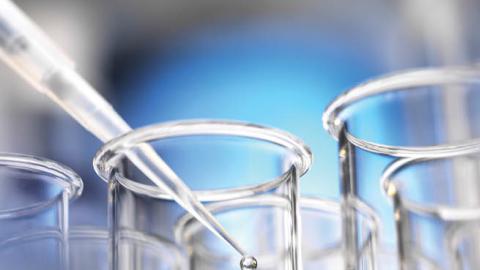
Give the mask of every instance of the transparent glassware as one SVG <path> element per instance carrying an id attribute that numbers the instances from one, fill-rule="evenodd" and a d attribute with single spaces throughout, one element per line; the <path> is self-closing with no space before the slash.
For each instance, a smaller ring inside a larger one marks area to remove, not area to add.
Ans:
<path id="1" fill-rule="evenodd" d="M 479 181 L 479 172 L 480 156 L 476 153 L 431 159 L 400 159 L 389 166 L 382 177 L 382 185 L 386 193 L 392 200 L 394 206 L 398 236 L 398 245 L 399 255 L 402 262 L 402 269 L 478 269 L 480 266 L 478 258 L 478 248 L 480 248 L 480 232 L 478 228 L 480 220 L 480 190 L 476 190 L 477 196 L 477 201 L 467 201 L 462 198 L 470 187 L 462 186 L 455 183 L 458 181 L 462 182 L 466 179 L 473 181 Z M 435 194 L 429 194 L 425 196 L 426 191 L 438 186 L 443 186 L 449 188 L 436 190 Z"/>
<path id="2" fill-rule="evenodd" d="M 14 256 L 15 264 L 6 264 L 2 262 L 1 269 L 43 269 L 76 270 L 92 269 L 97 270 L 109 270 L 110 242 L 111 240 L 109 231 L 105 228 L 85 227 L 73 227 L 69 229 L 68 241 L 68 245 L 63 244 L 58 246 L 58 252 L 51 251 L 38 253 L 38 249 L 49 247 L 45 245 L 47 240 L 58 241 L 59 239 L 58 233 L 51 230 L 38 230 L 24 234 L 14 239 L 2 244 L 2 260 L 6 260 L 4 256 Z M 181 248 L 177 247 L 166 251 L 165 244 L 159 239 L 144 237 L 144 234 L 136 232 L 128 232 L 120 236 L 128 241 L 131 246 L 135 248 L 135 252 L 130 254 L 128 259 L 123 262 L 128 263 L 123 269 L 152 269 L 156 270 L 161 269 L 178 269 L 173 267 L 179 263 L 175 253 L 170 251 L 176 250 L 179 254 Z M 51 260 L 56 260 L 55 264 L 51 264 Z M 13 262 L 11 258 L 7 258 L 9 262 Z M 16 254 L 18 251 L 23 253 Z"/>
<path id="3" fill-rule="evenodd" d="M 109 237 L 109 232 L 106 228 L 86 227 L 77 226 L 70 228 L 69 237 L 69 270 L 82 270 L 86 269 L 105 270 L 109 270 L 109 246 L 110 242 Z"/>
<path id="4" fill-rule="evenodd" d="M 257 259 L 263 263 L 259 266 L 259 270 L 287 269 L 289 257 L 284 248 L 285 237 L 283 233 L 285 212 L 289 211 L 288 201 L 282 196 L 269 194 L 213 203 L 208 207 L 216 217 L 226 224 L 227 228 L 236 234 L 245 235 L 249 240 L 246 244 L 257 255 Z M 301 208 L 303 237 L 302 241 L 303 261 L 304 270 L 325 269 L 342 269 L 344 265 L 344 259 L 342 251 L 341 214 L 341 207 L 338 202 L 313 198 L 301 198 L 300 203 Z M 188 213 L 176 225 L 175 234 L 179 242 L 187 248 L 189 256 L 189 269 L 228 270 L 237 269 L 235 254 L 217 239 L 213 239 L 206 229 Z M 370 209 L 358 201 L 354 204 L 355 214 L 359 221 L 361 249 L 359 253 L 359 269 L 376 269 L 377 239 L 378 222 Z"/>
<path id="5" fill-rule="evenodd" d="M 469 222 L 452 230 L 449 234 L 449 245 L 450 259 L 454 264 L 455 269 L 466 269 L 470 270 L 477 269 L 480 265 L 480 259 L 478 255 L 479 251 L 479 240 L 478 236 L 480 235 L 480 223 L 478 220 L 474 222 Z"/>
<path id="6" fill-rule="evenodd" d="M 478 103 L 480 84 L 480 70 L 478 66 L 428 68 L 401 72 L 384 76 L 359 85 L 338 96 L 324 111 L 323 120 L 324 127 L 338 142 L 341 192 L 344 201 L 343 228 L 346 240 L 344 248 L 349 257 L 350 267 L 355 268 L 357 243 L 356 236 L 356 219 L 350 213 L 349 199 L 359 198 L 374 209 L 382 223 L 382 229 L 379 233 L 382 248 L 395 249 L 397 240 L 394 211 L 384 194 L 379 182 L 384 169 L 397 159 L 421 157 L 426 158 L 473 152 L 478 150 L 477 140 L 480 136 L 480 113 Z M 475 191 L 479 184 L 465 179 L 457 185 L 468 185 Z M 424 191 L 423 196 L 431 196 L 436 192 L 432 189 Z M 462 198 L 469 201 L 475 198 L 475 194 L 470 194 Z M 437 185 L 437 189 L 447 189 Z M 472 169 L 477 166 L 471 163 Z"/>
<path id="7" fill-rule="evenodd" d="M 297 257 L 301 252 L 298 248 L 299 234 L 298 230 L 299 218 L 297 208 L 299 178 L 308 171 L 312 159 L 310 150 L 298 139 L 285 132 L 256 125 L 237 122 L 206 120 L 193 120 L 159 124 L 138 129 L 108 143 L 101 148 L 94 159 L 94 163 L 97 173 L 109 183 L 110 223 L 114 235 L 113 252 L 113 264 L 122 267 L 119 263 L 129 250 L 122 247 L 122 240 L 119 236 L 126 231 L 142 232 L 147 237 L 156 237 L 174 243 L 173 228 L 178 219 L 186 212 L 168 196 L 156 187 L 129 163 L 124 154 L 145 143 L 149 143 L 175 172 L 195 191 L 198 198 L 205 204 L 247 197 L 258 194 L 274 193 L 285 196 L 292 210 L 285 215 L 285 223 L 288 228 L 284 230 L 287 240 L 285 248 L 290 253 L 290 269 L 301 269 L 301 261 Z M 239 237 L 238 242 L 248 245 L 249 238 Z M 239 269 L 240 256 L 239 256 L 234 266 Z"/>
<path id="8" fill-rule="evenodd" d="M 64 269 L 68 264 L 68 245 L 67 241 L 68 233 L 69 203 L 82 193 L 83 184 L 78 175 L 68 168 L 55 162 L 41 158 L 30 156 L 14 154 L 0 154 L 0 179 L 2 188 L 0 190 L 0 269 L 38 269 L 39 265 L 47 269 Z"/>
<path id="9" fill-rule="evenodd" d="M 147 270 L 170 269 L 186 269 L 179 266 L 183 261 L 181 254 L 180 248 L 171 243 L 164 242 L 160 239 L 153 237 L 145 237 L 144 233 L 132 231 L 123 231 L 120 237 L 127 246 L 135 251 L 128 253 L 129 257 L 124 257 L 122 261 L 122 265 L 119 269 L 141 269 Z M 69 236 L 70 252 L 70 270 L 81 270 L 86 269 L 105 270 L 109 269 L 110 244 L 111 240 L 109 231 L 105 229 L 86 227 L 75 227 L 71 229 Z"/>

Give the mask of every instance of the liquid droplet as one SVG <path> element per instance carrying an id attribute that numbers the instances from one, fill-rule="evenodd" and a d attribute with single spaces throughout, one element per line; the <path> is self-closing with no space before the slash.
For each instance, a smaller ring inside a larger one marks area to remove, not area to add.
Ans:
<path id="1" fill-rule="evenodd" d="M 252 256 L 246 256 L 241 259 L 240 264 L 242 270 L 257 269 L 257 259 Z"/>

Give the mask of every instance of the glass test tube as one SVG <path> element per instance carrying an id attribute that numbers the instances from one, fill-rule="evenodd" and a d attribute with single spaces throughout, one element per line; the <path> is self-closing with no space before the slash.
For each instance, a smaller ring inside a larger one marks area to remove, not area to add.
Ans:
<path id="1" fill-rule="evenodd" d="M 55 162 L 37 157 L 14 154 L 0 154 L 0 269 L 39 269 L 40 265 L 44 269 L 62 270 L 68 268 L 68 243 L 67 245 L 69 202 L 81 195 L 83 184 L 81 179 L 71 170 Z"/>
<path id="2" fill-rule="evenodd" d="M 297 208 L 298 180 L 309 168 L 311 163 L 311 154 L 309 149 L 296 138 L 284 132 L 255 125 L 236 122 L 198 120 L 159 124 L 139 129 L 118 138 L 102 147 L 94 161 L 98 173 L 109 182 L 110 220 L 114 236 L 114 264 L 121 269 L 123 260 L 134 250 L 127 246 L 119 237 L 122 232 L 133 230 L 144 234 L 149 237 L 163 238 L 167 241 L 174 241 L 173 228 L 178 219 L 186 212 L 160 190 L 149 183 L 129 162 L 125 157 L 125 153 L 146 142 L 152 145 L 155 149 L 182 179 L 186 179 L 189 186 L 196 191 L 198 198 L 204 203 L 223 201 L 265 193 L 273 193 L 285 196 L 292 210 L 282 217 L 288 228 L 282 232 L 287 240 L 284 247 L 289 253 L 289 269 L 293 270 L 302 269 L 296 256 L 301 253 L 298 249 L 298 226 L 299 220 Z M 243 235 L 237 239 L 247 247 L 256 235 Z M 238 269 L 241 257 L 232 265 Z M 246 225 L 250 222 L 244 219 Z M 230 247 L 223 245 L 226 250 Z M 259 266 L 264 262 L 258 261 Z"/>
<path id="3" fill-rule="evenodd" d="M 445 157 L 434 159 L 400 159 L 388 167 L 382 178 L 382 184 L 387 195 L 391 197 L 394 205 L 398 234 L 398 248 L 402 264 L 402 269 L 476 269 L 480 267 L 478 256 L 480 245 L 480 231 L 478 230 L 480 222 L 480 189 L 475 190 L 479 201 L 465 201 L 462 197 L 466 190 L 472 188 L 456 184 L 457 180 L 462 182 L 466 179 L 479 181 L 479 172 L 480 156 L 475 153 L 463 155 Z M 477 165 L 477 170 L 470 170 L 472 164 Z M 457 174 L 459 169 L 464 171 L 461 175 Z M 428 193 L 431 189 L 435 189 L 435 193 Z M 445 189 L 435 188 L 440 186 L 448 188 Z"/>
<path id="4" fill-rule="evenodd" d="M 403 158 L 444 156 L 453 152 L 470 152 L 478 150 L 474 138 L 480 137 L 480 110 L 479 112 L 480 69 L 475 66 L 462 67 L 429 68 L 396 73 L 372 80 L 353 88 L 336 98 L 325 110 L 323 117 L 324 126 L 332 136 L 339 140 L 339 156 L 342 198 L 347 202 L 344 207 L 344 217 L 345 251 L 349 256 L 349 268 L 355 269 L 357 260 L 355 252 L 358 245 L 356 238 L 357 232 L 355 217 L 351 215 L 348 201 L 352 198 L 358 198 L 374 208 L 381 220 L 383 229 L 379 232 L 382 248 L 396 248 L 396 228 L 393 210 L 378 183 L 383 171 L 394 160 Z M 465 179 L 458 185 L 471 186 L 474 191 L 480 183 Z M 476 201 L 475 194 L 464 194 L 463 200 Z M 475 170 L 477 164 L 469 164 L 469 170 Z M 455 171 L 460 174 L 465 168 L 456 167 Z"/>
<path id="5" fill-rule="evenodd" d="M 258 270 L 274 270 L 285 269 L 285 263 L 288 259 L 288 255 L 283 248 L 284 234 L 280 233 L 285 228 L 281 218 L 289 209 L 288 201 L 282 196 L 268 194 L 210 204 L 209 209 L 235 233 L 255 236 L 248 244 L 249 248 L 253 250 L 261 264 Z M 303 240 L 302 238 L 303 264 L 305 270 L 328 269 L 341 269 L 345 264 L 342 248 L 341 217 L 340 213 L 341 203 L 315 198 L 302 198 L 300 204 L 302 219 Z M 188 214 L 176 224 L 175 234 L 183 246 L 187 247 L 189 257 L 190 269 L 229 270 L 235 270 L 235 254 L 218 243 L 218 239 L 212 239 L 207 230 Z M 356 215 L 359 221 L 361 234 L 359 240 L 361 242 L 359 270 L 376 269 L 375 261 L 378 223 L 372 211 L 365 205 L 358 201 L 354 205 Z"/>

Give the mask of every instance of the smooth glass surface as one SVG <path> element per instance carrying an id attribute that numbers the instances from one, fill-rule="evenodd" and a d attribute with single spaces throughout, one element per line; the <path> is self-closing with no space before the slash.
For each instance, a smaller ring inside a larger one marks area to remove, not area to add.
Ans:
<path id="1" fill-rule="evenodd" d="M 92 227 L 77 227 L 71 227 L 69 233 L 69 270 L 83 270 L 87 269 L 104 270 L 109 270 L 109 257 L 110 235 L 107 229 Z"/>
<path id="2" fill-rule="evenodd" d="M 289 210 L 288 203 L 283 197 L 274 195 L 262 195 L 241 199 L 214 203 L 208 206 L 218 219 L 222 221 L 228 229 L 238 235 L 242 235 L 243 243 L 256 254 L 260 270 L 289 269 L 288 244 L 282 232 L 285 228 L 285 218 Z M 303 264 L 305 270 L 324 269 L 345 269 L 345 263 L 341 225 L 341 205 L 337 202 L 312 198 L 301 198 L 301 207 L 303 240 L 302 238 Z M 222 243 L 213 237 L 196 221 L 191 216 L 186 215 L 177 223 L 175 234 L 181 243 L 188 248 L 190 269 L 217 270 L 215 269 L 233 270 L 237 269 L 235 254 Z M 370 209 L 360 202 L 355 202 L 355 214 L 358 218 L 361 232 L 358 239 L 362 246 L 358 251 L 359 270 L 364 269 L 377 269 L 376 255 L 378 251 L 377 234 L 378 224 Z"/>
<path id="3" fill-rule="evenodd" d="M 351 89 L 336 98 L 326 109 L 323 116 L 324 127 L 339 143 L 339 155 L 341 188 L 343 198 L 358 198 L 373 206 L 382 223 L 380 234 L 382 244 L 394 248 L 397 241 L 394 209 L 379 182 L 384 169 L 391 163 L 401 158 L 437 157 L 475 152 L 480 149 L 478 128 L 480 116 L 475 108 L 479 106 L 473 97 L 478 95 L 480 88 L 480 71 L 477 66 L 430 68 L 403 71 L 370 80 Z M 345 212 L 344 229 L 348 239 L 355 239 L 356 231 L 356 220 L 348 215 L 348 207 Z M 435 189 L 416 190 L 420 196 L 426 198 L 447 192 L 450 187 L 435 184 Z M 468 186 L 475 190 L 479 183 L 463 179 L 456 182 L 458 188 Z M 356 243 L 352 240 L 350 244 L 353 250 Z M 465 196 L 460 199 L 468 200 Z M 474 168 L 478 165 L 470 164 Z"/>
<path id="4" fill-rule="evenodd" d="M 297 249 L 299 216 L 297 211 L 298 179 L 310 168 L 311 156 L 309 149 L 296 138 L 284 132 L 251 124 L 221 121 L 197 120 L 160 124 L 139 129 L 104 146 L 94 160 L 98 172 L 109 182 L 110 220 L 116 239 L 124 231 L 138 231 L 152 237 L 173 241 L 173 226 L 186 212 L 161 190 L 155 187 L 130 164 L 124 154 L 142 143 L 148 142 L 186 182 L 202 180 L 204 188 L 196 190 L 197 197 L 203 202 L 222 201 L 259 194 L 273 193 L 284 195 L 292 210 L 286 218 L 289 227 L 283 231 L 291 246 L 292 269 L 297 269 L 299 261 L 295 259 L 301 251 Z M 115 242 L 114 247 L 117 256 L 115 260 L 121 260 L 120 244 Z M 234 265 L 238 267 L 241 256 Z M 241 235 L 237 241 L 242 242 Z"/>
<path id="5" fill-rule="evenodd" d="M 397 220 L 399 254 L 403 260 L 402 265 L 404 269 L 478 269 L 480 265 L 476 255 L 480 244 L 480 233 L 478 226 L 480 219 L 480 190 L 471 186 L 467 187 L 461 183 L 478 181 L 479 177 L 478 165 L 480 161 L 478 154 L 472 154 L 446 158 L 422 160 L 401 160 L 394 163 L 390 166 L 383 178 L 383 184 L 394 204 Z M 438 191 L 434 193 L 427 192 L 433 189 Z"/>
<path id="6" fill-rule="evenodd" d="M 68 246 L 67 242 L 69 203 L 81 194 L 83 185 L 80 178 L 71 170 L 55 162 L 31 156 L 12 154 L 0 154 L 0 180 L 2 187 L 0 194 L 0 269 L 64 269 L 68 264 L 67 254 Z"/>
<path id="7" fill-rule="evenodd" d="M 57 243 L 63 241 L 62 236 L 52 231 L 39 230 L 10 241 L 7 245 L 3 245 L 0 254 L 2 254 L 2 269 L 25 269 L 46 270 L 50 269 L 67 270 L 81 270 L 90 269 L 94 270 L 125 269 L 159 270 L 164 269 L 187 269 L 181 266 L 182 261 L 179 249 L 170 243 L 163 243 L 160 239 L 150 238 L 139 232 L 131 232 L 121 235 L 125 242 L 122 247 L 123 263 L 116 268 L 109 267 L 110 246 L 111 240 L 109 231 L 103 228 L 87 227 L 72 227 L 69 231 L 68 240 L 63 243 L 56 249 L 51 249 L 51 243 Z"/>

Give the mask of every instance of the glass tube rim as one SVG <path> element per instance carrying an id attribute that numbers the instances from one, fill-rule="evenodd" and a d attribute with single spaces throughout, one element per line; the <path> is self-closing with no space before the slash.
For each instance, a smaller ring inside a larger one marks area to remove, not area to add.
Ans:
<path id="1" fill-rule="evenodd" d="M 279 186 L 289 180 L 293 171 L 297 169 L 292 164 L 292 167 L 279 176 L 271 180 L 264 183 L 243 186 L 232 188 L 201 190 L 194 190 L 195 195 L 201 202 L 210 202 L 230 200 L 251 196 L 271 190 Z M 122 176 L 122 174 L 118 172 L 114 172 L 112 178 L 119 182 L 124 187 L 137 194 L 145 195 L 151 198 L 167 200 L 174 200 L 170 196 L 155 186 L 152 186 L 139 183 Z"/>
<path id="2" fill-rule="evenodd" d="M 427 68 L 413 69 L 389 74 L 367 81 L 352 88 L 346 91 L 340 95 L 327 106 L 322 116 L 323 128 L 337 141 L 341 131 L 345 130 L 347 140 L 358 147 L 374 153 L 382 154 L 399 157 L 426 157 L 447 156 L 453 153 L 470 153 L 480 150 L 480 138 L 471 139 L 463 142 L 455 143 L 448 143 L 437 145 L 414 147 L 382 144 L 362 139 L 353 135 L 343 128 L 345 121 L 340 116 L 345 108 L 365 98 L 380 95 L 391 92 L 405 90 L 414 91 L 415 87 L 430 86 L 458 83 L 480 83 L 480 65 L 472 65 L 468 66 L 456 66 L 436 68 Z"/>
<path id="3" fill-rule="evenodd" d="M 43 178 L 41 179 L 35 178 L 34 181 L 42 181 L 57 185 L 61 187 L 63 191 L 58 194 L 54 194 L 49 199 L 24 206 L 18 207 L 11 209 L 4 209 L 0 210 L 0 218 L 9 217 L 17 217 L 20 215 L 27 215 L 33 211 L 43 208 L 51 204 L 54 199 L 66 192 L 69 200 L 73 200 L 79 197 L 83 191 L 83 182 L 78 174 L 66 166 L 55 161 L 40 157 L 31 155 L 12 153 L 0 153 L 0 167 L 7 168 L 13 170 L 24 170 L 36 174 L 44 174 L 48 176 L 47 179 Z"/>
<path id="4" fill-rule="evenodd" d="M 119 238 L 135 241 L 145 247 L 155 249 L 167 249 L 177 256 L 181 257 L 185 257 L 184 250 L 178 244 L 158 236 L 148 235 L 139 231 L 123 229 L 117 232 Z M 111 238 L 111 232 L 106 228 L 91 226 L 81 226 L 74 226 L 68 230 L 68 241 L 88 241 L 89 244 L 97 244 L 100 242 L 107 247 Z M 44 239 L 55 238 L 63 240 L 63 234 L 62 233 L 52 229 L 43 229 L 45 230 L 23 232 L 22 234 L 15 237 L 0 241 L 0 247 L 2 248 L 6 247 L 11 248 L 19 245 L 30 244 L 30 241 L 34 241 Z"/>
<path id="5" fill-rule="evenodd" d="M 218 214 L 223 212 L 234 211 L 238 209 L 246 208 L 255 206 L 258 207 L 288 207 L 288 202 L 282 197 L 270 194 L 263 194 L 265 195 L 260 195 L 213 203 L 206 206 L 212 214 Z M 310 196 L 300 198 L 300 208 L 303 209 L 319 211 L 325 211 L 326 214 L 340 215 L 342 210 L 342 202 Z M 380 229 L 381 224 L 379 219 L 372 207 L 371 207 L 364 202 L 357 198 L 350 198 L 348 203 L 354 208 L 356 212 L 364 216 L 368 223 L 369 228 L 372 233 L 377 234 Z M 193 227 L 193 231 L 201 229 L 201 225 L 194 217 L 187 213 L 178 219 L 174 227 L 174 233 L 176 241 L 184 245 L 189 242 L 182 234 L 189 229 L 189 227 L 197 226 L 197 228 Z"/>
<path id="6" fill-rule="evenodd" d="M 393 201 L 395 196 L 400 196 L 402 207 L 409 211 L 420 215 L 440 218 L 446 221 L 471 221 L 476 220 L 480 221 L 480 208 L 475 207 L 450 206 L 445 204 L 423 203 L 412 200 L 401 196 L 401 189 L 394 178 L 397 173 L 406 167 L 424 162 L 435 160 L 452 158 L 461 156 L 464 154 L 456 153 L 446 157 L 444 156 L 437 157 L 413 158 L 404 158 L 396 160 L 389 165 L 387 167 L 380 178 L 381 189 L 385 196 L 389 198 Z"/>
<path id="7" fill-rule="evenodd" d="M 79 225 L 69 228 L 68 237 L 69 240 L 86 240 L 93 241 L 98 240 L 105 241 L 109 241 L 112 233 L 106 228 L 100 227 Z M 176 250 L 181 250 L 180 246 L 173 242 L 158 236 L 147 235 L 139 231 L 127 229 L 122 229 L 118 231 L 118 237 L 123 238 L 132 239 L 153 247 L 158 245 L 157 240 L 169 247 L 175 247 Z M 64 235 L 57 230 L 51 229 L 43 229 L 36 231 L 27 231 L 17 237 L 1 241 L 0 246 L 13 242 L 17 242 L 21 243 L 32 240 L 47 238 L 54 236 L 60 238 Z"/>
<path id="8" fill-rule="evenodd" d="M 302 141 L 296 137 L 284 131 L 251 123 L 229 120 L 194 119 L 166 122 L 150 125 L 133 130 L 106 143 L 98 150 L 93 160 L 93 167 L 102 180 L 108 183 L 112 177 L 116 178 L 123 186 L 132 191 L 152 197 L 172 200 L 172 198 L 154 186 L 145 185 L 124 177 L 116 171 L 111 163 L 119 159 L 125 151 L 139 144 L 171 138 L 194 136 L 227 136 L 252 139 L 278 145 L 295 154 L 299 160 L 283 173 L 275 178 L 261 183 L 247 186 L 225 189 L 194 191 L 200 196 L 202 201 L 209 201 L 220 200 L 224 198 L 235 198 L 255 194 L 269 188 L 275 187 L 286 181 L 292 169 L 297 170 L 299 176 L 304 175 L 310 168 L 312 161 L 312 153 L 309 147 Z"/>

